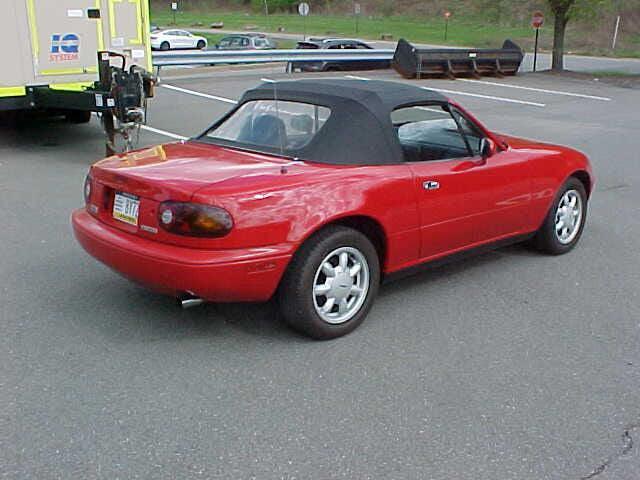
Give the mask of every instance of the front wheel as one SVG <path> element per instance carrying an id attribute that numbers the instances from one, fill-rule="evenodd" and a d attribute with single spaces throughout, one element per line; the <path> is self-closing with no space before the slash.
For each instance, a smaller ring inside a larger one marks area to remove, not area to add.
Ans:
<path id="1" fill-rule="evenodd" d="M 356 230 L 347 227 L 335 226 L 321 231 L 305 243 L 295 255 L 281 283 L 278 294 L 281 311 L 286 322 L 295 329 L 311 337 L 318 339 L 330 339 L 344 335 L 352 331 L 364 320 L 370 309 L 377 294 L 380 278 L 380 266 L 377 251 L 368 238 Z"/>
<path id="2" fill-rule="evenodd" d="M 202 50 L 206 47 L 206 43 L 202 40 L 201 40 L 197 42 L 197 44 L 196 48 L 200 50 Z"/>
<path id="3" fill-rule="evenodd" d="M 557 194 L 544 222 L 532 240 L 534 246 L 543 252 L 555 255 L 566 253 L 575 247 L 581 237 L 585 224 L 587 212 L 587 195 L 583 182 L 572 176 L 560 189 Z"/>

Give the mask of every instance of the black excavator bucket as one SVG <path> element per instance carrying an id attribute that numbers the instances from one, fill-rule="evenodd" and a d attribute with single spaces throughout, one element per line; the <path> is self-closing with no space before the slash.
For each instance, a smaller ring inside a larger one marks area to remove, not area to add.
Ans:
<path id="1" fill-rule="evenodd" d="M 452 78 L 459 76 L 504 75 L 515 75 L 519 68 L 524 56 L 522 49 L 508 38 L 500 49 L 474 49 L 452 48 L 441 49 L 419 48 L 415 47 L 402 38 L 398 43 L 392 63 L 393 68 L 405 78 L 418 78 L 430 76 L 446 76 Z"/>

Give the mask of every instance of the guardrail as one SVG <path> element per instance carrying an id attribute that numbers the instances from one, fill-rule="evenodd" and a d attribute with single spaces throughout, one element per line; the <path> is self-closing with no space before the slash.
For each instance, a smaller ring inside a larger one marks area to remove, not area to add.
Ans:
<path id="1" fill-rule="evenodd" d="M 224 51 L 219 50 L 188 52 L 153 52 L 153 63 L 154 67 L 230 64 L 268 63 L 273 62 L 311 62 L 334 61 L 392 61 L 395 50 L 387 49 L 349 50 L 339 50 L 283 49 L 277 50 Z"/>
<path id="2" fill-rule="evenodd" d="M 306 62 L 346 62 L 369 61 L 388 61 L 399 73 L 407 78 L 419 78 L 424 75 L 445 75 L 453 78 L 457 75 L 516 74 L 522 61 L 523 51 L 515 44 L 507 39 L 501 49 L 474 49 L 452 48 L 442 49 L 416 48 L 404 40 L 400 40 L 396 50 L 388 49 L 347 49 L 343 50 L 319 49 L 250 50 L 244 51 L 225 50 L 153 52 L 153 64 L 157 69 L 158 77 L 161 68 L 168 66 L 193 66 L 204 65 L 268 63 L 285 62 L 291 65 Z"/>

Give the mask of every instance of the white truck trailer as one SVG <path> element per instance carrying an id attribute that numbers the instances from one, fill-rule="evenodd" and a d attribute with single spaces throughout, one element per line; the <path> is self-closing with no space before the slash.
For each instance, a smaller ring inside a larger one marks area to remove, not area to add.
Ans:
<path id="1" fill-rule="evenodd" d="M 120 126 L 142 121 L 146 99 L 153 92 L 152 63 L 149 35 L 150 28 L 148 0 L 3 0 L 0 15 L 0 40 L 5 56 L 0 73 L 0 111 L 15 110 L 42 110 L 65 114 L 70 120 L 80 122 L 89 120 L 91 112 L 101 112 L 103 118 L 112 117 L 104 122 L 111 141 Z"/>

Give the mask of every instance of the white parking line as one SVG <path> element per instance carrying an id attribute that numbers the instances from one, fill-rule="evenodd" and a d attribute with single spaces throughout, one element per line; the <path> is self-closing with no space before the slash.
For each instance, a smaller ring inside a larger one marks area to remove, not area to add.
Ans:
<path id="1" fill-rule="evenodd" d="M 431 90 L 443 93 L 458 95 L 469 96 L 479 98 L 504 102 L 511 103 L 541 107 L 545 107 L 546 104 L 534 102 L 513 99 L 509 98 L 478 94 L 467 92 L 451 90 L 443 89 L 432 87 L 420 87 L 426 90 Z"/>
<path id="2" fill-rule="evenodd" d="M 157 134 L 165 136 L 171 138 L 179 140 L 186 140 L 190 137 L 187 137 L 177 134 L 163 130 L 148 126 L 149 125 L 142 125 L 139 127 L 143 130 L 151 132 Z"/>
<path id="3" fill-rule="evenodd" d="M 235 100 L 224 97 L 213 95 L 208 94 L 187 89 L 163 83 L 158 86 L 180 92 L 209 99 L 216 100 L 221 102 L 233 104 L 239 103 Z"/>
<path id="4" fill-rule="evenodd" d="M 367 81 L 371 80 L 370 78 L 358 76 L 352 75 L 345 75 L 345 78 L 350 79 L 356 80 Z"/>
<path id="5" fill-rule="evenodd" d="M 186 140 L 189 138 L 181 135 L 170 132 L 145 125 L 140 125 L 140 129 L 161 135 L 171 138 L 179 140 Z M 92 111 L 92 115 L 99 119 L 98 113 Z"/>
<path id="6" fill-rule="evenodd" d="M 459 91 L 445 89 L 441 89 L 433 87 L 420 87 L 426 90 L 433 90 L 443 93 L 467 96 L 511 103 L 541 107 L 545 107 L 546 104 L 502 97 L 492 96 Z M 233 104 L 239 103 L 235 100 L 224 97 L 208 94 L 166 84 L 160 84 L 161 87 L 180 92 L 196 96 Z M 262 78 L 261 81 L 269 83 L 275 83 L 274 80 L 267 78 Z M 360 77 L 360 79 L 365 79 L 365 77 Z"/>
<path id="7" fill-rule="evenodd" d="M 483 81 L 479 80 L 467 79 L 460 78 L 459 81 L 489 85 L 532 91 L 560 95 L 584 98 L 596 100 L 607 101 L 611 101 L 611 98 L 577 93 L 545 89 L 500 83 L 496 82 Z"/>

